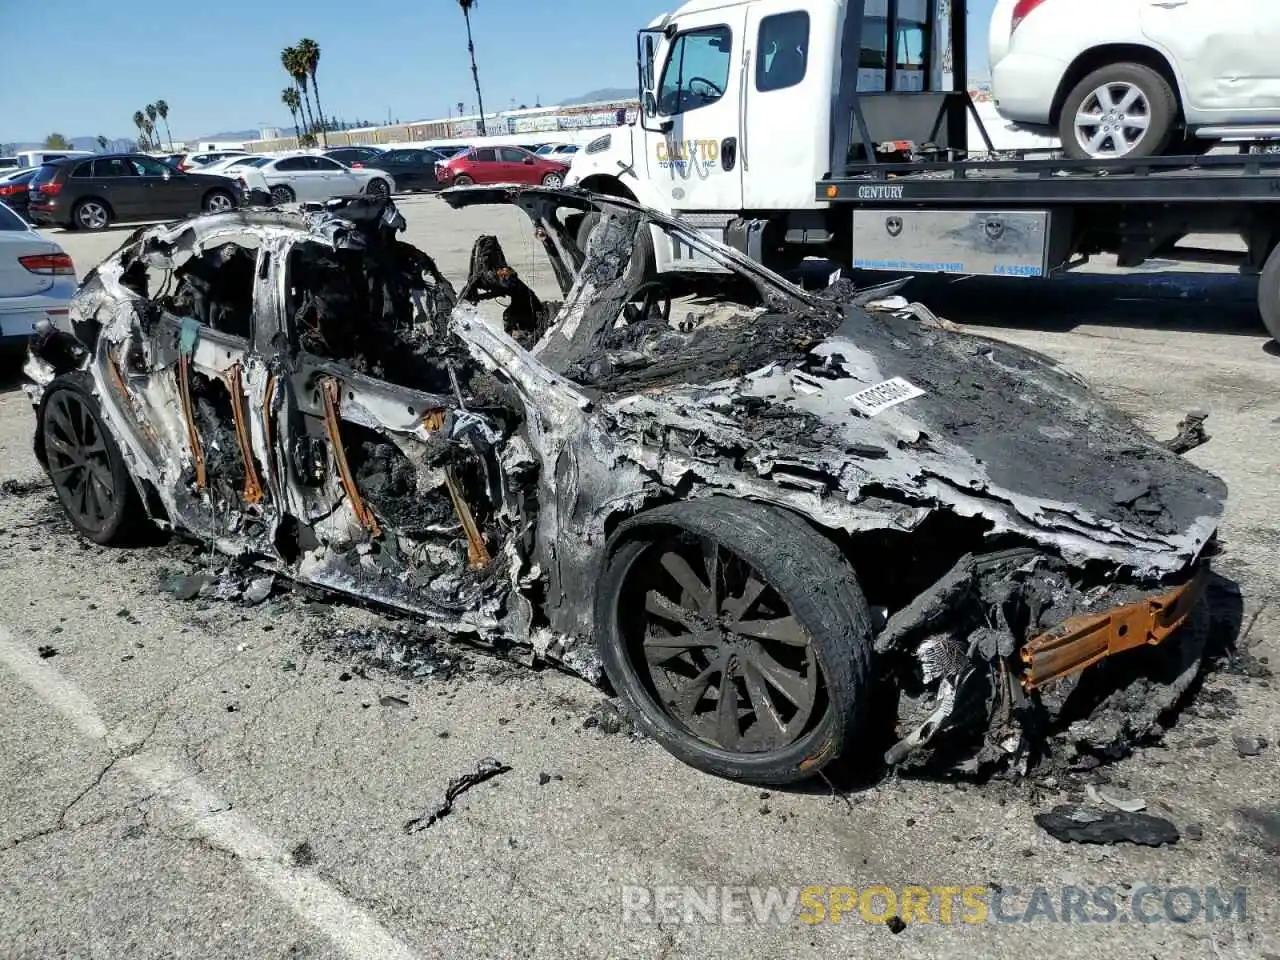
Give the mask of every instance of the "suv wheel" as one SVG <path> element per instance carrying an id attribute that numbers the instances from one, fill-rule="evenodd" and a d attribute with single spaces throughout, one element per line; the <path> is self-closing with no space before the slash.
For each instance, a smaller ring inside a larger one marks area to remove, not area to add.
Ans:
<path id="1" fill-rule="evenodd" d="M 110 225 L 111 215 L 107 205 L 102 201 L 92 199 L 80 201 L 75 207 L 72 214 L 72 221 L 75 228 L 87 231 L 100 231 L 105 229 Z"/>
<path id="2" fill-rule="evenodd" d="M 1065 98 L 1059 120 L 1059 133 L 1066 155 L 1078 159 L 1141 158 L 1160 154 L 1170 142 L 1178 113 L 1177 99 L 1168 82 L 1156 71 L 1138 63 L 1118 63 L 1098 69 L 1084 78 Z"/>

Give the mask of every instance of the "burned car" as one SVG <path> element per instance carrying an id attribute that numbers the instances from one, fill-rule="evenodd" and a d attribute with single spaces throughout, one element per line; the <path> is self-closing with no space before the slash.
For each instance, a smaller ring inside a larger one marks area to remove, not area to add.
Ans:
<path id="1" fill-rule="evenodd" d="M 91 540 L 109 544 L 149 521 L 301 582 L 396 609 L 441 629 L 608 680 L 647 732 L 683 761 L 719 775 L 772 784 L 804 779 L 846 752 L 875 750 L 891 765 L 1026 769 L 1053 730 L 1074 724 L 1080 742 L 1141 733 L 1136 720 L 1121 731 L 1081 730 L 1106 693 L 1093 678 L 1150 673 L 1151 705 L 1130 686 L 1122 691 L 1146 723 L 1195 676 L 1201 648 L 1181 639 L 1202 592 L 1226 493 L 1224 483 L 1168 450 L 1044 357 L 900 311 L 866 310 L 866 297 L 840 285 L 813 295 L 679 222 L 626 200 L 561 189 L 493 187 L 446 191 L 449 205 L 514 203 L 527 213 L 554 269 L 564 302 L 545 303 L 509 265 L 495 237 L 478 238 L 467 283 L 457 291 L 427 254 L 398 239 L 405 223 L 391 201 L 360 199 L 297 212 L 251 208 L 142 230 L 87 277 L 71 308 L 72 333 L 42 330 L 27 366 L 37 415 L 36 448 L 72 524 Z M 693 276 L 649 278 L 635 250 L 647 230 L 669 231 L 710 268 Z M 584 251 L 575 242 L 582 216 L 599 218 Z"/>

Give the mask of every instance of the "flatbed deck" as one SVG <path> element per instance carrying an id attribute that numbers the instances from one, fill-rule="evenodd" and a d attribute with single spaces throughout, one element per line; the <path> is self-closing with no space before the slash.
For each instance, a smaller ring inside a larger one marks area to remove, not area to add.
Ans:
<path id="1" fill-rule="evenodd" d="M 1156 157 L 1138 160 L 988 159 L 952 162 L 866 163 L 851 165 L 841 175 L 822 179 L 816 183 L 816 200 L 831 202 L 851 202 L 866 206 L 894 206 L 906 203 L 964 206 L 997 203 L 1014 207 L 1054 204 L 1159 203 L 1219 203 L 1225 201 L 1280 203 L 1280 154 L 1251 154 L 1238 156 Z"/>

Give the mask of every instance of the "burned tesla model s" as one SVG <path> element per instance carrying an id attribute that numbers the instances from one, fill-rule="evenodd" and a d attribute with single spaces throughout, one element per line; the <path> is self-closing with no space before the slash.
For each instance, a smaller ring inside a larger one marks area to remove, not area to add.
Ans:
<path id="1" fill-rule="evenodd" d="M 439 627 L 607 678 L 647 731 L 682 760 L 715 774 L 775 784 L 807 777 L 844 752 L 882 742 L 888 763 L 1019 770 L 1044 747 L 1046 733 L 1069 724 L 1080 744 L 1134 735 L 1194 677 L 1200 649 L 1178 640 L 1201 593 L 1226 492 L 1222 482 L 1170 452 L 1043 357 L 905 314 L 869 311 L 840 287 L 814 296 L 674 220 L 619 198 L 537 188 L 479 188 L 445 192 L 451 206 L 510 202 L 530 215 L 565 299 L 546 304 L 509 265 L 495 237 L 477 239 L 467 284 L 456 292 L 427 254 L 397 239 L 405 223 L 390 201 L 345 200 L 314 211 L 242 210 L 140 231 L 89 276 L 72 305 L 73 335 L 43 330 L 27 367 L 38 414 L 36 444 L 69 518 L 86 537 L 108 544 L 147 518 L 305 583 L 396 608 Z M 634 250 L 643 230 L 670 231 L 711 268 L 697 276 L 646 278 Z M 1132 715 L 1106 731 L 1087 726 L 1117 695 Z M 581 216 L 599 217 L 585 251 L 573 242 Z"/>

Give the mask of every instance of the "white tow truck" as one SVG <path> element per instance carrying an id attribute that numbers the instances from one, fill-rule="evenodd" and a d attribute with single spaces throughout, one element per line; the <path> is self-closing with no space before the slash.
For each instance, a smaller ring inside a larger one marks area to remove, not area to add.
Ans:
<path id="1" fill-rule="evenodd" d="M 1164 254 L 1189 235 L 1224 234 L 1242 237 L 1248 250 L 1237 255 L 1241 272 L 1260 273 L 1259 306 L 1268 330 L 1280 340 L 1280 156 L 1269 152 L 1079 160 L 995 151 L 967 91 L 965 58 L 967 26 L 964 5 L 950 0 L 692 0 L 637 32 L 637 67 L 641 109 L 637 121 L 598 137 L 576 156 L 568 184 L 633 199 L 676 217 L 783 272 L 816 255 L 856 269 L 895 273 L 1051 277 L 1084 263 L 1091 254 L 1113 253 L 1124 268 Z M 642 255 L 653 273 L 719 270 L 692 248 L 676 248 L 657 230 Z M 1222 262 L 1223 250 L 1197 251 L 1180 246 L 1173 257 Z M 984 142 L 970 150 L 971 126 Z M 594 224 L 582 222 L 580 240 Z"/>

